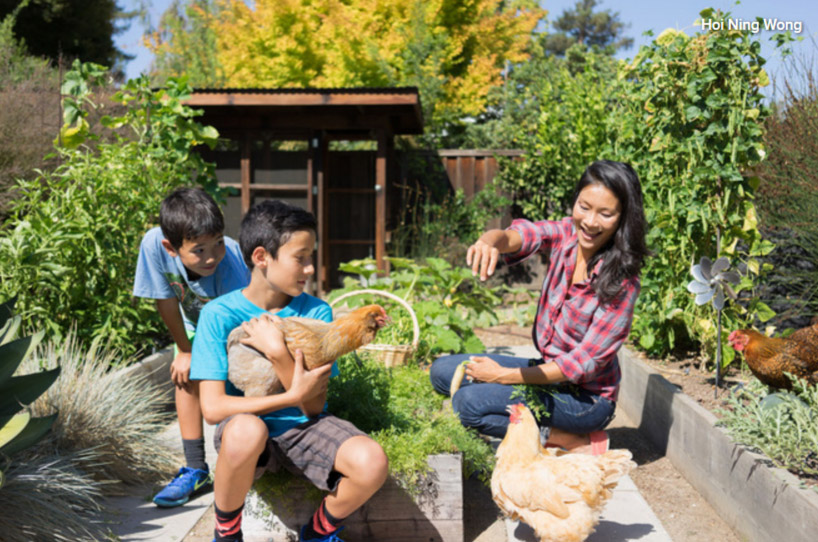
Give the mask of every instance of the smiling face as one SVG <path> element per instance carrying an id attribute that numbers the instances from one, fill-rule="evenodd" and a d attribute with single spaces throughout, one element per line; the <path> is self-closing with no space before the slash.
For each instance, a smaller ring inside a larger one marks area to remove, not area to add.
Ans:
<path id="1" fill-rule="evenodd" d="M 217 267 L 224 257 L 226 249 L 223 235 L 204 235 L 191 239 L 185 239 L 179 249 L 174 249 L 168 240 L 163 240 L 162 244 L 166 251 L 173 257 L 178 256 L 187 270 L 195 276 L 187 277 L 195 281 L 196 276 L 201 277 L 211 276 L 215 272 Z"/>
<path id="2" fill-rule="evenodd" d="M 273 258 L 265 251 L 266 264 L 265 277 L 277 290 L 295 298 L 303 292 L 307 281 L 315 272 L 312 257 L 315 246 L 315 233 L 310 230 L 301 230 L 293 232 L 287 242 L 279 247 L 277 257 Z"/>
<path id="3" fill-rule="evenodd" d="M 620 221 L 621 213 L 621 204 L 613 192 L 601 184 L 591 183 L 580 191 L 573 208 L 572 217 L 577 233 L 579 246 L 588 259 L 607 243 L 616 232 Z"/>

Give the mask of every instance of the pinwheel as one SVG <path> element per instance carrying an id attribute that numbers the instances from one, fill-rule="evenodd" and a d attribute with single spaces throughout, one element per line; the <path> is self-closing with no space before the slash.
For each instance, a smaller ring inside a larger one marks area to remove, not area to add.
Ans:
<path id="1" fill-rule="evenodd" d="M 691 266 L 691 275 L 695 278 L 687 286 L 688 291 L 696 295 L 695 302 L 699 306 L 711 301 L 717 312 L 716 387 L 715 394 L 719 386 L 721 365 L 721 315 L 725 302 L 725 295 L 735 300 L 737 296 L 731 286 L 739 283 L 740 276 L 737 272 L 729 269 L 730 263 L 726 257 L 720 257 L 714 263 L 707 257 L 702 257 L 699 264 Z"/>

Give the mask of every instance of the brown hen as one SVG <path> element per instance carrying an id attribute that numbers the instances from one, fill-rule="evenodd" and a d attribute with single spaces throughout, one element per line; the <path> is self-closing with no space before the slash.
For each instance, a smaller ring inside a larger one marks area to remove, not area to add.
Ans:
<path id="1" fill-rule="evenodd" d="M 292 355 L 299 348 L 303 352 L 306 369 L 311 369 L 331 362 L 343 355 L 371 342 L 379 329 L 388 323 L 389 319 L 384 309 L 378 305 L 368 305 L 357 309 L 329 323 L 321 320 L 299 317 L 289 317 L 275 320 L 277 327 L 282 331 L 287 347 Z M 275 393 L 281 390 L 281 384 L 271 362 L 259 352 L 243 344 L 239 341 L 248 335 L 240 325 L 230 332 L 227 342 L 228 366 L 228 379 L 247 396 L 263 396 Z"/>
<path id="2" fill-rule="evenodd" d="M 509 407 L 511 415 L 507 433 L 496 451 L 497 460 L 491 480 L 492 497 L 504 513 L 514 519 L 519 519 L 532 527 L 541 542 L 582 542 L 593 532 L 599 520 L 599 515 L 606 502 L 610 499 L 619 479 L 636 466 L 628 449 L 610 450 L 599 456 L 565 453 L 543 448 L 540 444 L 540 433 L 533 415 L 524 405 L 516 404 Z"/>
<path id="3" fill-rule="evenodd" d="M 784 338 L 770 338 L 756 331 L 748 329 L 734 331 L 729 335 L 728 340 L 736 351 L 743 352 L 745 360 L 753 375 L 770 387 L 782 389 L 791 389 L 793 383 L 784 373 L 789 373 L 797 377 L 806 379 L 811 383 L 818 383 L 818 323 L 813 319 L 813 325 L 803 328 Z"/>

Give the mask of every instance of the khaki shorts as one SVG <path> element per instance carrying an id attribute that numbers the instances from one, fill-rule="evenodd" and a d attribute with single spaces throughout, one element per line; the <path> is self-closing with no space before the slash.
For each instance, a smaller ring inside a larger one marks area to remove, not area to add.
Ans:
<path id="1" fill-rule="evenodd" d="M 266 469 L 275 472 L 282 466 L 293 473 L 305 477 L 321 490 L 333 491 L 342 477 L 333 467 L 338 450 L 345 441 L 354 436 L 367 436 L 351 423 L 331 415 L 322 414 L 293 428 L 278 436 L 269 438 L 265 449 L 259 457 L 255 474 L 255 479 L 259 478 Z M 226 425 L 234 416 L 230 416 L 218 425 L 214 434 L 214 448 L 219 451 L 223 432 Z"/>

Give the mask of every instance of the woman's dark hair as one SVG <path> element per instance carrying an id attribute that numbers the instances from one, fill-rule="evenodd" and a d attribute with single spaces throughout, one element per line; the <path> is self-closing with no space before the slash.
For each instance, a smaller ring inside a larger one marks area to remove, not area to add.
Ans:
<path id="1" fill-rule="evenodd" d="M 646 224 L 644 213 L 641 186 L 638 176 L 629 164 L 607 160 L 601 160 L 593 163 L 586 168 L 575 188 L 571 205 L 575 205 L 580 193 L 586 187 L 593 184 L 602 185 L 613 193 L 620 203 L 621 211 L 619 223 L 616 231 L 612 237 L 587 263 L 589 275 L 599 260 L 604 260 L 599 273 L 594 282 L 594 289 L 602 302 L 606 303 L 615 299 L 621 290 L 623 280 L 638 275 L 643 265 L 645 257 L 650 254 L 645 244 Z"/>
<path id="2" fill-rule="evenodd" d="M 248 267 L 253 269 L 252 253 L 259 246 L 263 247 L 273 258 L 277 258 L 279 248 L 287 242 L 295 231 L 311 231 L 316 232 L 317 225 L 314 215 L 299 207 L 277 200 L 264 200 L 251 208 L 242 220 L 240 229 L 239 242 L 243 257 Z"/>
<path id="3" fill-rule="evenodd" d="M 163 199 L 160 206 L 159 219 L 161 230 L 164 236 L 177 251 L 183 244 L 185 240 L 192 240 L 205 235 L 223 235 L 224 221 L 222 212 L 218 205 L 209 194 L 200 188 L 181 187 L 176 189 Z"/>

